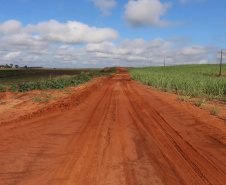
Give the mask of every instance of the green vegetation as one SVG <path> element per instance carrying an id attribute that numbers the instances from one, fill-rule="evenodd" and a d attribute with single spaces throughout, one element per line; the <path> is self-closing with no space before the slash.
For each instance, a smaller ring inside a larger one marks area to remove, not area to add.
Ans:
<path id="1" fill-rule="evenodd" d="M 51 94 L 43 93 L 41 94 L 45 95 L 46 99 L 52 99 L 53 98 Z"/>
<path id="2" fill-rule="evenodd" d="M 211 112 L 212 114 L 218 116 L 220 113 L 220 108 L 219 110 L 218 106 L 214 106 Z"/>
<path id="3" fill-rule="evenodd" d="M 182 97 L 178 97 L 177 100 L 180 101 L 189 101 L 190 97 L 191 96 L 184 96 Z"/>
<path id="4" fill-rule="evenodd" d="M 0 68 L 13 68 L 13 64 L 7 65 L 9 64 L 4 64 L 6 65 L 0 65 Z M 17 64 L 15 67 L 19 67 Z"/>
<path id="5" fill-rule="evenodd" d="M 198 107 L 199 107 L 205 102 L 206 98 L 201 98 L 203 99 L 199 99 L 195 101 L 194 105 Z"/>
<path id="6" fill-rule="evenodd" d="M 39 97 L 35 97 L 31 99 L 33 99 L 33 101 L 37 102 L 41 102 L 43 100 Z"/>
<path id="7" fill-rule="evenodd" d="M 226 99 L 226 76 L 225 78 L 226 70 L 226 64 L 222 64 L 222 72 L 223 76 L 219 77 L 219 65 L 213 64 L 207 64 L 203 65 L 182 65 L 178 66 L 156 67 L 150 67 L 142 68 L 128 69 L 131 75 L 131 78 L 135 80 L 151 86 L 155 88 L 161 89 L 165 91 L 171 91 L 185 96 L 198 97 L 204 97 L 212 99 L 217 99 L 225 101 Z"/>
<path id="8" fill-rule="evenodd" d="M 5 90 L 1 85 L 0 88 L 0 92 L 5 92 Z"/>
<path id="9" fill-rule="evenodd" d="M 31 90 L 54 89 L 62 89 L 71 86 L 75 86 L 81 84 L 83 84 L 91 80 L 91 78 L 116 72 L 116 68 L 111 68 L 108 70 L 90 70 L 90 69 L 86 71 L 84 70 L 58 70 L 48 70 L 39 70 L 29 70 L 31 69 L 25 70 L 18 70 L 19 75 L 16 74 L 14 70 L 1 70 L 0 73 L 5 72 L 5 75 L 3 79 L 0 79 L 0 92 L 5 92 L 6 88 L 5 87 L 9 88 L 9 91 L 14 92 L 26 92 Z M 32 80 L 31 77 L 32 77 L 36 75 L 36 78 Z M 76 75 L 67 75 L 71 73 Z M 45 77 L 46 73 L 48 77 Z M 2 83 L 3 80 L 6 83 Z M 22 78 L 25 76 L 27 78 Z M 39 77 L 38 79 L 37 77 L 38 75 Z M 59 75 L 64 75 L 62 76 Z M 42 77 L 44 76 L 45 78 Z M 8 80 L 11 79 L 10 81 Z M 16 75 L 16 79 L 15 78 Z"/>

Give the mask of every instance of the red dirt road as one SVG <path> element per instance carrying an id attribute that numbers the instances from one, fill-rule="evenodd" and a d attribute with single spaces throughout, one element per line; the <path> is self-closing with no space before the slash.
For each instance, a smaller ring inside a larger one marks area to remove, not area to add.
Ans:
<path id="1" fill-rule="evenodd" d="M 141 85 L 130 80 L 128 73 L 122 71 L 111 78 L 98 89 L 92 93 L 79 105 L 63 112 L 57 112 L 26 120 L 0 125 L 0 185 L 119 185 L 182 184 L 226 184 L 226 122 L 204 111 L 199 112 L 198 108 L 191 109 L 192 105 L 182 105 L 178 102 L 171 102 Z"/>

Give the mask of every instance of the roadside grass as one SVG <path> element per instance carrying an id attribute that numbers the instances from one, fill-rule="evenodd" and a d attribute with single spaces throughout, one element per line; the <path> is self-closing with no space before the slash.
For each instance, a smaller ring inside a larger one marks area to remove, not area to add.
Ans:
<path id="1" fill-rule="evenodd" d="M 218 116 L 220 114 L 220 110 L 218 106 L 216 106 L 218 105 L 214 106 L 211 112 L 212 114 Z"/>
<path id="2" fill-rule="evenodd" d="M 71 95 L 72 93 L 69 91 L 67 91 L 63 94 L 67 94 Z"/>
<path id="3" fill-rule="evenodd" d="M 53 99 L 53 96 L 51 94 L 43 93 L 41 94 L 44 95 L 46 99 Z"/>
<path id="4" fill-rule="evenodd" d="M 35 102 L 41 102 L 43 100 L 39 97 L 34 97 L 30 99 L 33 100 Z"/>
<path id="5" fill-rule="evenodd" d="M 206 98 L 201 98 L 203 99 L 196 99 L 194 103 L 195 106 L 200 107 L 206 100 Z"/>
<path id="6" fill-rule="evenodd" d="M 22 100 L 24 98 L 18 97 L 16 97 L 15 95 L 14 99 Z"/>
<path id="7" fill-rule="evenodd" d="M 208 104 L 209 103 L 205 102 L 205 106 L 204 106 L 207 111 L 208 109 Z"/>
<path id="8" fill-rule="evenodd" d="M 191 96 L 184 96 L 182 97 L 177 97 L 177 100 L 180 101 L 185 101 L 185 102 L 189 101 L 190 97 Z"/>

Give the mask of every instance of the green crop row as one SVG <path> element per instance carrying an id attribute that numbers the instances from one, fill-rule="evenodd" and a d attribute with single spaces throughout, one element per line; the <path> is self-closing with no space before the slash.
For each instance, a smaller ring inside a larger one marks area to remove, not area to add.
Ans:
<path id="1" fill-rule="evenodd" d="M 31 90 L 53 89 L 61 89 L 72 86 L 76 86 L 80 84 L 83 84 L 91 80 L 93 77 L 97 77 L 103 75 L 111 73 L 116 72 L 116 69 L 110 68 L 112 69 L 103 71 L 97 70 L 81 74 L 79 74 L 71 76 L 67 76 L 59 78 L 60 77 L 51 79 L 43 80 L 38 81 L 29 83 L 27 82 L 22 82 L 11 84 L 9 91 L 14 92 L 27 92 Z M 0 88 L 0 92 L 5 92 L 6 90 L 1 85 Z"/>
<path id="2" fill-rule="evenodd" d="M 216 75 L 219 70 L 219 65 L 214 65 L 189 65 L 177 66 L 157 67 L 150 67 L 144 68 L 128 69 L 131 75 L 131 78 L 135 80 L 159 89 L 166 91 L 172 91 L 179 94 L 192 96 L 197 97 L 201 97 L 205 96 L 209 98 L 214 98 L 226 100 L 226 81 L 225 72 L 226 65 L 223 65 L 223 76 L 220 77 Z"/>

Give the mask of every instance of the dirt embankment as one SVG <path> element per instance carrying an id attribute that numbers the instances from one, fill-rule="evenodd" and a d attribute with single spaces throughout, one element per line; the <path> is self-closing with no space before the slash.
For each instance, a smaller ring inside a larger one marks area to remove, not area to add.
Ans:
<path id="1" fill-rule="evenodd" d="M 74 87 L 70 87 L 63 90 L 33 90 L 26 93 L 22 93 L 8 92 L 0 93 L 0 124 L 7 122 L 17 121 L 27 119 L 32 117 L 36 117 L 43 114 L 53 112 L 62 111 L 71 107 L 79 105 L 86 98 L 93 92 L 97 90 L 108 81 L 112 77 L 102 76 L 103 77 L 94 78 L 91 82 L 81 85 Z"/>
<path id="2" fill-rule="evenodd" d="M 140 184 L 144 185 L 157 184 L 226 184 L 226 125 L 224 120 L 220 119 L 206 111 L 185 102 L 179 102 L 175 99 L 136 83 L 131 80 L 127 72 L 122 71 L 92 90 L 84 88 L 79 91 L 81 96 L 67 96 L 71 100 L 64 102 L 72 102 L 67 110 L 54 112 L 55 107 L 50 109 L 52 114 L 47 114 L 48 109 L 43 116 L 41 111 L 38 117 L 32 118 L 0 125 L 0 185 L 10 184 L 27 185 L 58 185 L 110 184 L 114 185 L 119 184 Z M 78 105 L 74 107 L 76 101 L 81 101 Z M 87 96 L 82 96 L 89 92 Z"/>

